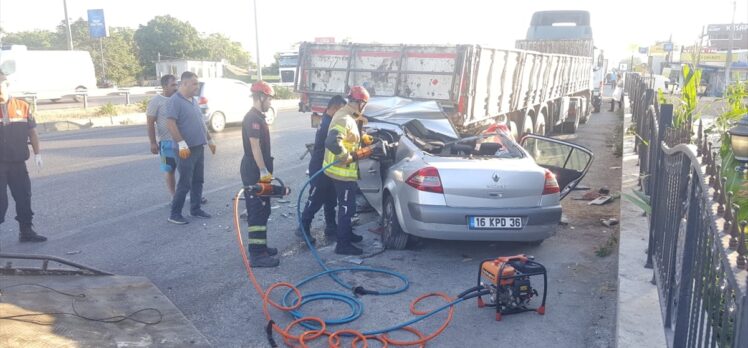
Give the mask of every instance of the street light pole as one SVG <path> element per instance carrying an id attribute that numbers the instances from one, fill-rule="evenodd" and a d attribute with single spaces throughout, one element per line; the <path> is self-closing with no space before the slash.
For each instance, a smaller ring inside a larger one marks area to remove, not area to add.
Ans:
<path id="1" fill-rule="evenodd" d="M 734 26 L 736 3 L 737 2 L 733 1 L 733 8 L 731 25 L 730 26 L 729 43 L 726 62 L 725 77 L 725 89 L 729 88 L 731 77 L 731 70 L 733 50 Z"/>
<path id="2" fill-rule="evenodd" d="M 71 29 L 69 19 L 67 7 L 67 1 L 63 0 L 65 18 L 66 28 L 67 26 L 68 45 L 68 49 L 70 50 L 74 50 L 73 45 Z"/>
<path id="3" fill-rule="evenodd" d="M 256 56 L 257 64 L 257 70 L 258 80 L 262 80 L 262 68 L 260 62 L 260 61 L 259 38 L 257 14 L 256 0 L 253 0 L 254 12 L 254 16 L 256 40 L 256 50 L 257 58 Z"/>

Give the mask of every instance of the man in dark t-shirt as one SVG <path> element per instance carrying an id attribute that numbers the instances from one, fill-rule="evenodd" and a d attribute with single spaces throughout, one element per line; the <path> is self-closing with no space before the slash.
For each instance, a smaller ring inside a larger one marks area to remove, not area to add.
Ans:
<path id="1" fill-rule="evenodd" d="M 245 187 L 259 182 L 268 183 L 272 180 L 273 160 L 271 153 L 270 137 L 268 125 L 264 114 L 270 109 L 272 99 L 275 94 L 273 88 L 264 81 L 258 81 L 251 86 L 253 102 L 253 108 L 245 115 L 242 125 L 242 140 L 244 152 L 240 170 L 243 184 Z M 250 263 L 252 267 L 275 267 L 279 265 L 279 260 L 275 257 L 278 251 L 274 248 L 267 247 L 267 222 L 271 212 L 270 197 L 261 197 L 245 191 L 245 199 L 247 211 L 248 233 L 248 246 L 250 257 Z"/>

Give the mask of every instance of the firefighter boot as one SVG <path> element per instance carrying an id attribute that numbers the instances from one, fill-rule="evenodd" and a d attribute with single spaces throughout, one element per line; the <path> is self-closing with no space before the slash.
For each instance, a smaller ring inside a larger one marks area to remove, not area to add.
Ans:
<path id="1" fill-rule="evenodd" d="M 360 255 L 364 254 L 362 249 L 355 246 L 349 242 L 345 243 L 346 242 L 338 242 L 337 244 L 336 242 L 335 252 L 336 254 L 345 255 Z"/>
<path id="2" fill-rule="evenodd" d="M 251 267 L 255 268 L 259 268 L 276 267 L 279 265 L 279 260 L 271 255 L 266 251 L 262 251 L 260 252 L 256 252 L 250 253 L 250 261 Z"/>
<path id="3" fill-rule="evenodd" d="M 36 233 L 33 229 L 31 224 L 19 224 L 20 229 L 19 238 L 19 242 L 43 242 L 47 240 L 47 238 Z"/>

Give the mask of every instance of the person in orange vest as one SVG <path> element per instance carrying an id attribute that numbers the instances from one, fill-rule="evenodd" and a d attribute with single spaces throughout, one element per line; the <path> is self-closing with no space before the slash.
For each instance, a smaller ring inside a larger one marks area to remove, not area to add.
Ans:
<path id="1" fill-rule="evenodd" d="M 24 101 L 11 97 L 8 92 L 9 83 L 5 74 L 0 71 L 0 111 L 2 118 L 0 126 L 0 224 L 4 222 L 9 203 L 7 193 L 8 186 L 16 203 L 17 214 L 16 219 L 19 223 L 19 242 L 45 242 L 47 238 L 36 233 L 33 229 L 32 219 L 34 214 L 31 208 L 31 184 L 25 161 L 30 158 L 28 143 L 32 146 L 37 167 L 41 169 L 43 165 L 35 121 L 29 110 L 29 105 Z"/>

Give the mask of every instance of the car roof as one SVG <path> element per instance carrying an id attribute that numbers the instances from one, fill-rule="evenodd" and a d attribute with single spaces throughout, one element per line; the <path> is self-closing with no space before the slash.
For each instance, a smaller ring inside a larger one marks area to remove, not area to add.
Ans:
<path id="1" fill-rule="evenodd" d="M 417 121 L 430 130 L 456 139 L 460 137 L 448 117 L 439 104 L 435 101 L 417 101 L 410 99 L 398 97 L 372 97 L 367 104 L 363 114 L 368 118 L 385 122 L 403 125 L 409 122 Z"/>

